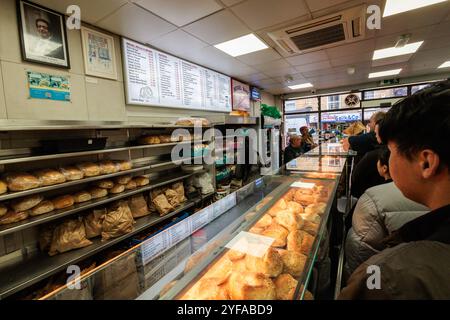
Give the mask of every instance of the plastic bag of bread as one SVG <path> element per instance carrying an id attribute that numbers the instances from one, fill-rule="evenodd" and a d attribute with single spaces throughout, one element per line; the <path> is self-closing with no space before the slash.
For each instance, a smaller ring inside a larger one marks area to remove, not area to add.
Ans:
<path id="1" fill-rule="evenodd" d="M 71 206 L 74 205 L 75 201 L 74 197 L 70 195 L 64 195 L 55 198 L 51 200 L 55 209 L 63 209 Z"/>
<path id="2" fill-rule="evenodd" d="M 266 276 L 262 273 L 246 272 L 233 272 L 230 277 L 229 282 L 229 295 L 232 300 L 276 300 L 276 288 L 274 284 L 270 278 Z"/>
<path id="3" fill-rule="evenodd" d="M 93 187 L 87 190 L 90 194 L 92 198 L 92 199 L 96 199 L 104 197 L 108 195 L 108 193 L 107 189 L 100 188 L 96 187 Z"/>
<path id="4" fill-rule="evenodd" d="M 160 215 L 161 216 L 163 216 L 174 210 L 174 207 L 170 204 L 168 200 L 164 194 L 161 194 L 152 199 L 153 204 L 154 204 L 156 209 Z"/>
<path id="5" fill-rule="evenodd" d="M 133 227 L 134 221 L 131 211 L 126 201 L 121 201 L 114 204 L 109 208 L 107 213 L 104 218 L 102 225 L 102 242 L 112 238 L 118 237 L 133 231 Z"/>
<path id="6" fill-rule="evenodd" d="M 8 188 L 7 189 L 7 184 L 2 180 L 0 180 L 0 194 L 3 194 L 7 192 Z"/>
<path id="7" fill-rule="evenodd" d="M 30 210 L 28 211 L 30 216 L 36 216 L 48 213 L 54 210 L 54 206 L 52 202 L 53 201 L 45 200 L 44 200 Z"/>
<path id="8" fill-rule="evenodd" d="M 138 140 L 138 144 L 149 145 L 156 144 L 160 144 L 161 142 L 160 137 L 158 136 L 143 136 L 145 137 L 140 137 Z"/>
<path id="9" fill-rule="evenodd" d="M 17 172 L 13 173 L 8 173 L 5 175 L 5 179 L 7 184 L 10 191 L 22 191 L 37 188 L 41 186 L 41 184 L 40 180 L 36 177 L 28 173 L 22 172 Z"/>
<path id="10" fill-rule="evenodd" d="M 126 160 L 117 160 L 113 162 L 120 167 L 120 171 L 124 171 L 132 169 L 133 166 L 131 162 Z"/>
<path id="11" fill-rule="evenodd" d="M 139 193 L 139 195 L 132 196 L 128 201 L 129 206 L 133 216 L 133 218 L 136 218 L 148 215 L 150 213 L 147 204 L 143 195 Z"/>
<path id="12" fill-rule="evenodd" d="M 178 202 L 181 203 L 185 202 L 187 199 L 185 196 L 185 192 L 183 182 L 177 182 L 179 183 L 174 183 L 171 188 L 173 190 L 177 193 Z"/>
<path id="13" fill-rule="evenodd" d="M 66 167 L 61 167 L 59 170 L 64 176 L 67 182 L 68 181 L 72 181 L 79 180 L 84 178 L 84 172 L 79 169 L 73 166 L 70 166 Z"/>
<path id="14" fill-rule="evenodd" d="M 102 227 L 103 221 L 107 213 L 106 207 L 102 209 L 95 209 L 89 214 L 85 216 L 83 220 L 85 228 L 86 236 L 89 239 L 91 239 L 101 235 L 102 231 Z"/>
<path id="15" fill-rule="evenodd" d="M 49 252 L 50 248 L 52 242 L 53 234 L 55 227 L 53 224 L 49 224 L 51 225 L 46 225 L 40 230 L 39 235 L 39 246 L 40 250 L 44 252 Z"/>
<path id="16" fill-rule="evenodd" d="M 145 186 L 149 184 L 150 182 L 149 178 L 145 176 L 137 176 L 139 177 L 135 177 L 133 180 L 139 188 L 140 187 Z"/>
<path id="17" fill-rule="evenodd" d="M 116 165 L 113 161 L 107 160 L 102 160 L 104 161 L 100 161 L 98 164 L 100 168 L 100 175 L 109 174 L 115 173 L 120 171 L 120 166 Z"/>
<path id="18" fill-rule="evenodd" d="M 66 182 L 65 176 L 59 171 L 52 169 L 43 169 L 34 172 L 34 176 L 35 176 L 40 180 L 41 184 L 41 186 L 49 186 L 59 184 Z"/>
<path id="19" fill-rule="evenodd" d="M 281 274 L 273 280 L 276 290 L 277 300 L 292 300 L 294 299 L 295 289 L 297 288 L 298 282 L 298 281 L 293 278 L 290 274 Z"/>
<path id="20" fill-rule="evenodd" d="M 91 177 L 100 175 L 100 168 L 97 164 L 90 162 L 85 162 L 76 165 L 78 169 L 82 171 L 84 175 L 84 177 Z"/>
<path id="21" fill-rule="evenodd" d="M 1 204 L 0 205 L 0 217 L 1 217 L 7 214 L 8 210 L 8 209 L 5 205 Z"/>
<path id="22" fill-rule="evenodd" d="M 123 175 L 125 176 L 120 176 L 115 178 L 114 181 L 117 184 L 121 184 L 125 185 L 129 183 L 132 179 L 132 176 L 130 175 Z"/>
<path id="23" fill-rule="evenodd" d="M 164 193 L 164 194 L 166 197 L 171 206 L 175 208 L 176 207 L 180 205 L 179 198 L 177 192 L 171 189 L 166 189 Z"/>
<path id="24" fill-rule="evenodd" d="M 52 242 L 50 248 L 49 255 L 51 256 L 55 255 L 59 253 L 63 253 L 71 250 L 80 248 L 88 246 L 93 243 L 86 238 L 85 228 L 82 219 L 78 218 L 65 221 L 60 225 L 56 227 L 53 233 Z"/>
<path id="25" fill-rule="evenodd" d="M 18 222 L 24 220 L 28 218 L 29 214 L 27 211 L 23 212 L 16 212 L 12 210 L 10 210 L 0 218 L 0 225 L 4 225 Z"/>
<path id="26" fill-rule="evenodd" d="M 13 200 L 10 205 L 13 210 L 17 212 L 22 212 L 30 209 L 34 207 L 44 200 L 43 196 L 39 195 L 32 195 L 26 197 Z"/>

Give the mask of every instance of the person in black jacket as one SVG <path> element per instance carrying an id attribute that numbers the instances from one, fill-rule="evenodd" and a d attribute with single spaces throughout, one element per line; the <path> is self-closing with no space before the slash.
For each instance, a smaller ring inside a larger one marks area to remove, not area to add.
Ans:
<path id="1" fill-rule="evenodd" d="M 305 152 L 302 148 L 302 139 L 299 135 L 294 135 L 290 137 L 290 143 L 288 147 L 284 150 L 284 162 L 287 163 L 303 154 Z"/>

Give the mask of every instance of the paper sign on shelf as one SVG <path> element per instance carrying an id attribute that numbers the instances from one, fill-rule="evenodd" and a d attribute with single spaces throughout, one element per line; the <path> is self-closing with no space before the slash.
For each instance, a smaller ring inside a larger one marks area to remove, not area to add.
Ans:
<path id="1" fill-rule="evenodd" d="M 213 213 L 213 209 L 210 205 L 202 210 L 196 213 L 189 218 L 190 220 L 192 232 L 194 232 L 200 229 L 204 226 L 208 224 L 210 221 L 212 211 Z"/>
<path id="2" fill-rule="evenodd" d="M 315 187 L 315 183 L 296 182 L 292 183 L 290 187 L 300 188 L 311 189 Z"/>
<path id="3" fill-rule="evenodd" d="M 171 247 L 192 234 L 191 230 L 190 219 L 184 219 L 184 220 L 167 229 L 169 242 L 169 246 Z"/>
<path id="4" fill-rule="evenodd" d="M 255 234 L 246 232 L 240 232 L 237 236 L 230 241 L 225 247 L 234 250 L 251 255 L 257 257 L 263 257 L 264 255 L 271 246 L 275 239 L 270 237 Z"/>
<path id="5" fill-rule="evenodd" d="M 166 232 L 162 232 L 145 241 L 140 248 L 141 249 L 141 253 L 142 259 L 144 265 L 151 261 L 151 259 L 155 257 L 157 255 L 165 251 L 168 247 L 168 239 L 167 234 Z"/>

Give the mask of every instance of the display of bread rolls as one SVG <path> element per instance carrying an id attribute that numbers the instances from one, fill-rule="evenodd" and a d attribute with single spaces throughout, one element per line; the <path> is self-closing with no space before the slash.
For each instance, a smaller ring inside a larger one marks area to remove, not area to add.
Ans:
<path id="1" fill-rule="evenodd" d="M 68 166 L 66 167 L 62 167 L 59 169 L 60 171 L 64 176 L 67 182 L 68 181 L 72 181 L 79 180 L 84 178 L 84 174 L 81 170 L 74 166 Z"/>
<path id="2" fill-rule="evenodd" d="M 289 231 L 282 226 L 278 224 L 274 221 L 272 224 L 261 233 L 261 235 L 275 239 L 272 245 L 272 246 L 277 247 L 282 247 L 286 246 L 286 240 L 289 233 Z"/>
<path id="3" fill-rule="evenodd" d="M 233 272 L 230 277 L 228 286 L 229 288 L 229 295 L 232 300 L 276 300 L 276 288 L 272 280 L 268 277 L 262 273 L 248 272 Z"/>
<path id="4" fill-rule="evenodd" d="M 248 271 L 256 272 L 260 272 L 269 277 L 275 277 L 282 273 L 283 267 L 283 262 L 278 252 L 273 248 L 269 247 L 266 251 L 266 253 L 261 257 L 254 256 L 250 251 L 245 257 L 246 261 L 246 267 Z"/>
<path id="5" fill-rule="evenodd" d="M 281 274 L 272 282 L 274 282 L 276 290 L 276 295 L 278 300 L 293 300 L 298 281 L 293 278 L 290 274 Z"/>
<path id="6" fill-rule="evenodd" d="M 254 226 L 257 228 L 265 228 L 269 227 L 272 223 L 273 220 L 271 216 L 267 214 L 266 213 Z"/>
<path id="7" fill-rule="evenodd" d="M 283 273 L 287 273 L 295 277 L 298 277 L 302 274 L 307 258 L 308 257 L 298 252 L 286 250 L 284 249 L 278 249 L 278 253 L 279 253 L 283 262 Z"/>
<path id="8" fill-rule="evenodd" d="M 133 166 L 131 162 L 126 160 L 117 160 L 119 161 L 114 161 L 115 164 L 119 166 L 120 170 L 120 171 L 124 171 L 132 169 Z"/>
<path id="9" fill-rule="evenodd" d="M 100 168 L 100 174 L 102 175 L 115 173 L 120 171 L 120 166 L 116 163 L 110 160 L 102 160 L 104 161 L 100 161 L 98 164 Z"/>
<path id="10" fill-rule="evenodd" d="M 150 179 L 148 177 L 142 176 L 138 176 L 139 177 L 135 177 L 133 180 L 139 188 L 140 187 L 145 186 L 149 184 L 150 184 Z"/>
<path id="11" fill-rule="evenodd" d="M 136 184 L 135 180 L 133 180 L 129 181 L 125 186 L 125 189 L 128 190 L 132 190 L 137 188 L 137 182 Z M 119 183 L 118 185 L 120 185 Z"/>
<path id="12" fill-rule="evenodd" d="M 132 179 L 132 176 L 130 175 L 123 175 L 125 176 L 120 176 L 115 178 L 114 181 L 117 184 L 121 184 L 125 185 L 129 183 Z"/>
<path id="13" fill-rule="evenodd" d="M 277 214 L 275 218 L 275 222 L 287 229 L 288 231 L 292 231 L 300 229 L 303 225 L 303 220 L 301 216 L 300 215 L 289 210 L 282 210 L 277 213 Z"/>
<path id="14" fill-rule="evenodd" d="M 104 197 L 108 195 L 108 193 L 107 189 L 100 188 L 96 187 L 93 187 L 87 190 L 91 195 L 92 199 L 96 199 Z"/>
<path id="15" fill-rule="evenodd" d="M 97 164 L 90 162 L 84 162 L 76 165 L 78 169 L 82 171 L 84 175 L 84 177 L 91 177 L 100 175 L 100 168 Z"/>
<path id="16" fill-rule="evenodd" d="M 114 183 L 112 180 L 101 180 L 93 183 L 93 185 L 99 188 L 108 189 L 109 189 L 113 188 L 115 184 Z"/>
<path id="17" fill-rule="evenodd" d="M 112 188 L 107 191 L 112 194 L 116 194 L 121 193 L 125 191 L 125 186 L 120 184 L 117 184 L 112 187 Z"/>
<path id="18" fill-rule="evenodd" d="M 314 241 L 314 237 L 305 231 L 301 230 L 297 230 L 290 232 L 288 236 L 287 237 L 287 250 L 292 251 L 298 252 L 303 254 L 308 255 L 312 246 Z"/>
<path id="19" fill-rule="evenodd" d="M 41 184 L 41 186 L 49 186 L 64 183 L 66 180 L 65 176 L 59 171 L 52 169 L 43 169 L 34 172 L 34 176 L 35 176 L 40 180 Z"/>

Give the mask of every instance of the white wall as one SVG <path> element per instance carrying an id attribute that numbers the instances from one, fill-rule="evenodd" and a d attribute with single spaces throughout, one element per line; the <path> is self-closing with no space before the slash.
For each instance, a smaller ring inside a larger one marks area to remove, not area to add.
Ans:
<path id="1" fill-rule="evenodd" d="M 81 32 L 77 30 L 67 30 L 71 70 L 48 67 L 36 64 L 22 62 L 15 0 L 1 0 L 0 8 L 0 118 L 17 119 L 68 120 L 119 121 L 133 120 L 142 121 L 150 120 L 154 122 L 158 118 L 164 119 L 168 117 L 217 115 L 219 113 L 157 107 L 147 107 L 126 105 L 125 96 L 123 70 L 121 56 L 121 42 L 119 36 L 114 35 L 117 61 L 118 81 L 90 77 L 85 75 L 81 41 Z M 27 71 L 35 71 L 69 77 L 72 101 L 66 102 L 32 99 L 28 99 Z M 266 93 L 266 99 L 270 99 L 270 95 Z"/>

